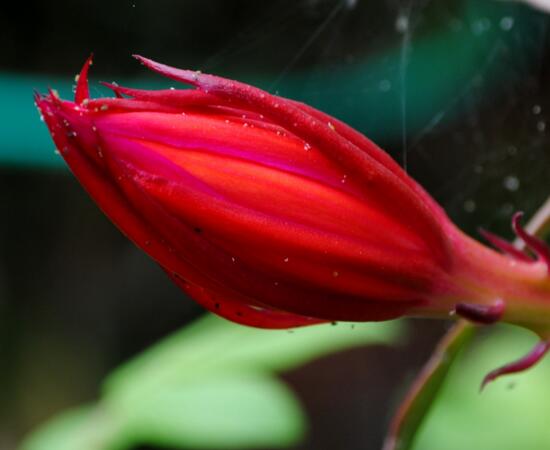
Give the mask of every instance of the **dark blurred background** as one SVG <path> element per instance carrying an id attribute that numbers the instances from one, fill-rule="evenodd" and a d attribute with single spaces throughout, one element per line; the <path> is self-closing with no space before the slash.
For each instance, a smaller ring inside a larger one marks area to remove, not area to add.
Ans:
<path id="1" fill-rule="evenodd" d="M 32 104 L 32 89 L 56 88 L 68 96 L 81 64 L 92 51 L 96 57 L 91 80 L 116 81 L 136 86 L 166 86 L 165 82 L 148 74 L 129 56 L 134 52 L 176 66 L 198 69 L 254 83 L 270 91 L 311 103 L 357 127 L 391 153 L 447 210 L 452 218 L 472 235 L 480 225 L 510 238 L 509 221 L 515 209 L 531 213 L 547 198 L 550 175 L 550 142 L 546 123 L 550 117 L 550 42 L 547 15 L 519 2 L 484 0 L 415 1 L 319 0 L 277 0 L 262 2 L 247 0 L 144 0 L 109 2 L 100 0 L 92 2 L 8 2 L 0 18 L 0 41 L 3 50 L 0 65 L 0 271 L 0 449 L 13 448 L 23 434 L 58 411 L 96 398 L 101 379 L 114 367 L 200 315 L 204 311 L 178 291 L 150 259 L 133 247 L 99 211 L 53 152 L 53 145 Z M 398 348 L 369 347 L 324 358 L 283 376 L 304 403 L 311 422 L 311 433 L 300 449 L 379 449 L 392 411 L 412 377 L 448 324 L 413 320 L 407 342 Z M 92 87 L 92 96 L 105 92 Z"/>

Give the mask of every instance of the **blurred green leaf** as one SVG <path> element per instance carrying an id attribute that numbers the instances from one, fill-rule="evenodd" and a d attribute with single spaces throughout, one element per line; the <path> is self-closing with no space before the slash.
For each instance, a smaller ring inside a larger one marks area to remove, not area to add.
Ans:
<path id="1" fill-rule="evenodd" d="M 284 447 L 298 441 L 304 434 L 306 423 L 300 406 L 288 388 L 276 378 L 264 375 L 236 373 L 232 374 L 215 375 L 194 382 L 159 386 L 156 391 L 125 405 L 124 416 L 128 421 L 123 434 L 127 435 L 123 441 L 141 443 L 152 443 L 168 447 L 189 448 L 241 449 L 247 447 Z"/>
<path id="2" fill-rule="evenodd" d="M 320 325 L 292 330 L 261 330 L 237 325 L 213 315 L 208 315 L 203 319 L 173 335 L 115 371 L 107 380 L 105 386 L 108 395 L 116 395 L 134 389 L 142 393 L 149 385 L 176 380 L 201 378 L 204 374 L 231 370 L 252 371 L 276 371 L 287 370 L 328 353 L 355 346 L 371 343 L 391 342 L 399 334 L 400 326 L 399 322 L 357 324 Z"/>
<path id="3" fill-rule="evenodd" d="M 235 373 L 221 376 L 216 375 L 190 383 L 159 385 L 138 398 L 126 399 L 131 401 L 123 402 L 107 398 L 93 406 L 82 407 L 59 415 L 30 436 L 22 446 L 24 450 L 120 450 L 147 443 L 173 448 L 200 448 L 239 449 L 258 446 L 285 447 L 299 440 L 305 432 L 306 422 L 299 404 L 289 389 L 277 379 L 268 375 Z"/>
<path id="4" fill-rule="evenodd" d="M 462 351 L 474 336 L 475 326 L 465 321 L 461 320 L 454 325 L 438 344 L 434 352 L 416 379 L 393 420 L 383 450 L 408 450 L 412 448 L 418 430 L 425 419 L 438 395 L 445 381 L 450 369 Z"/>
<path id="5" fill-rule="evenodd" d="M 417 437 L 414 449 L 419 450 L 489 450 L 515 450 L 519 449 L 546 450 L 550 447 L 550 429 L 548 422 L 550 415 L 550 359 L 546 358 L 536 366 L 528 371 L 517 375 L 504 377 L 488 385 L 481 393 L 472 386 L 479 386 L 484 375 L 494 368 L 516 359 L 529 351 L 537 339 L 532 333 L 520 328 L 502 325 L 476 339 L 460 357 L 451 370 L 450 374 Z"/>
<path id="6" fill-rule="evenodd" d="M 306 420 L 300 406 L 290 390 L 276 377 L 274 372 L 287 370 L 329 353 L 351 347 L 373 343 L 390 343 L 399 336 L 402 322 L 321 325 L 291 330 L 261 330 L 237 325 L 212 315 L 207 316 L 174 334 L 116 370 L 105 382 L 102 398 L 95 407 L 61 415 L 31 434 L 21 448 L 25 450 L 75 449 L 84 450 L 123 450 L 142 443 L 175 447 L 241 449 L 260 446 L 283 447 L 297 442 L 305 435 Z"/>
<path id="7" fill-rule="evenodd" d="M 113 437 L 117 432 L 117 425 L 113 417 L 105 413 L 100 407 L 92 406 L 84 406 L 60 414 L 29 436 L 24 443 L 21 448 L 25 450 L 74 450 L 78 449 L 93 450 L 114 450 L 118 448 Z"/>

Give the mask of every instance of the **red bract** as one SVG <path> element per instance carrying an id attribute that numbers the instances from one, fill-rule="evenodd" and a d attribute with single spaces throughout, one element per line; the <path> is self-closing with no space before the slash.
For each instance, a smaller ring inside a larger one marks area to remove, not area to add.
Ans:
<path id="1" fill-rule="evenodd" d="M 550 284 L 548 274 L 548 249 L 525 233 L 515 220 L 517 233 L 540 255 L 535 261 L 489 233 L 488 238 L 508 253 L 503 255 L 485 247 L 461 233 L 432 198 L 375 144 L 338 120 L 301 103 L 275 96 L 241 83 L 193 71 L 179 70 L 138 57 L 145 66 L 170 78 L 196 86 L 194 90 L 143 91 L 110 85 L 117 98 L 89 99 L 87 81 L 88 61 L 79 78 L 74 102 L 61 100 L 52 93 L 36 99 L 61 155 L 98 205 L 128 237 L 158 262 L 183 290 L 210 310 L 239 323 L 266 328 L 285 328 L 327 321 L 379 321 L 409 315 L 445 317 L 455 312 L 483 324 L 503 319 L 537 328 L 550 322 Z"/>

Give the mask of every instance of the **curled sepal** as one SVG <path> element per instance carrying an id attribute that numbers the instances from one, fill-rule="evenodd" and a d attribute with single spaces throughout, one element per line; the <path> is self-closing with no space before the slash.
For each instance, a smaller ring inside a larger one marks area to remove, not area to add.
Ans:
<path id="1" fill-rule="evenodd" d="M 505 304 L 501 299 L 497 299 L 492 305 L 483 305 L 464 303 L 458 303 L 455 307 L 455 313 L 460 316 L 473 322 L 486 325 L 495 323 L 501 319 L 505 309 Z"/>
<path id="2" fill-rule="evenodd" d="M 540 361 L 550 348 L 550 341 L 539 341 L 529 353 L 523 357 L 519 359 L 494 370 L 488 373 L 484 378 L 481 385 L 480 390 L 482 390 L 487 384 L 504 375 L 521 372 L 530 368 Z"/>
<path id="3" fill-rule="evenodd" d="M 511 243 L 488 231 L 483 229 L 479 229 L 479 233 L 483 236 L 483 238 L 491 244 L 491 245 L 505 254 L 515 259 L 525 262 L 532 262 L 533 260 L 530 256 L 526 254 L 522 251 L 517 248 Z"/>
<path id="4" fill-rule="evenodd" d="M 516 212 L 512 219 L 512 224 L 514 231 L 518 237 L 522 239 L 525 243 L 536 255 L 538 260 L 545 263 L 549 272 L 550 272 L 550 247 L 542 240 L 530 234 L 521 226 L 520 221 L 523 216 L 523 212 Z"/>

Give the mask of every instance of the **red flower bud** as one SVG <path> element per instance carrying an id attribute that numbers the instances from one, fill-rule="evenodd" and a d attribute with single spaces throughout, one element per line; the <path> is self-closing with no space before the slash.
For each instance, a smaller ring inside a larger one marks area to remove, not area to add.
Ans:
<path id="1" fill-rule="evenodd" d="M 196 86 L 194 90 L 141 91 L 110 85 L 117 98 L 89 99 L 87 81 L 88 60 L 78 80 L 75 102 L 61 100 L 53 93 L 35 98 L 63 158 L 81 183 L 112 221 L 137 245 L 157 261 L 184 291 L 210 310 L 239 323 L 268 328 L 292 327 L 326 321 L 379 321 L 406 315 L 445 317 L 454 312 L 486 324 L 501 318 L 536 328 L 550 323 L 550 283 L 548 273 L 548 249 L 524 233 L 516 219 L 516 230 L 541 257 L 536 261 L 505 246 L 504 241 L 488 234 L 490 240 L 508 253 L 500 254 L 467 237 L 453 225 L 439 205 L 382 150 L 365 137 L 334 118 L 301 103 L 275 96 L 245 84 L 195 72 L 175 69 L 138 57 L 145 66 L 170 78 Z"/>

